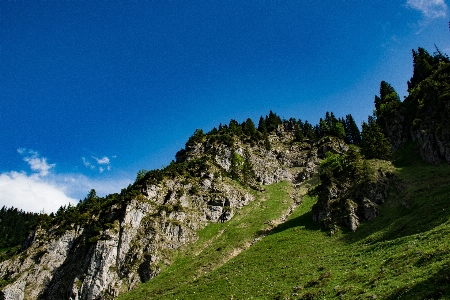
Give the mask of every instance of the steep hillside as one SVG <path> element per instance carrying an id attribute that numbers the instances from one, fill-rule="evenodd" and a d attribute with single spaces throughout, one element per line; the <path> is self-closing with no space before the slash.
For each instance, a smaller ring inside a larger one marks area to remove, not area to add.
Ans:
<path id="1" fill-rule="evenodd" d="M 257 198 L 265 198 L 261 203 L 256 200 L 242 211 L 242 215 L 228 223 L 209 226 L 200 232 L 198 241 L 177 253 L 175 263 L 162 271 L 159 276 L 139 287 L 135 291 L 123 295 L 118 299 L 448 299 L 450 293 L 450 205 L 448 198 L 450 191 L 450 165 L 436 167 L 416 162 L 396 167 L 394 171 L 402 182 L 398 189 L 392 190 L 384 205 L 380 206 L 379 216 L 371 221 L 363 222 L 356 232 L 344 231 L 331 236 L 313 221 L 312 208 L 318 197 L 303 196 L 300 204 L 284 223 L 276 224 L 285 207 L 273 208 L 291 201 L 289 197 L 289 184 L 276 184 L 268 187 Z M 393 168 L 379 161 L 372 161 L 382 167 Z M 262 240 L 257 238 L 262 232 L 266 235 Z"/>
<path id="2" fill-rule="evenodd" d="M 243 127 L 252 130 L 242 133 L 232 120 L 229 126 L 207 134 L 198 129 L 186 144 L 186 148 L 177 153 L 177 160 L 162 170 L 143 171 L 139 172 L 135 183 L 120 192 L 100 199 L 93 190 L 75 207 L 62 207 L 54 217 L 43 215 L 37 228 L 14 257 L 0 263 L 2 294 L 4 298 L 13 297 L 32 299 L 85 299 L 112 298 L 145 282 L 157 275 L 164 266 L 172 263 L 173 251 L 198 239 L 198 231 L 211 223 L 226 222 L 233 218 L 241 209 L 254 201 L 257 191 L 264 191 L 264 185 L 285 181 L 298 184 L 314 175 L 317 171 L 319 159 L 327 152 L 342 153 L 349 147 L 342 141 L 334 137 L 326 137 L 316 141 L 305 140 L 297 141 L 295 129 L 289 128 L 289 123 L 282 124 L 278 117 L 271 112 L 266 122 L 270 131 L 259 132 L 252 126 Z M 276 119 L 272 124 L 269 118 Z"/>

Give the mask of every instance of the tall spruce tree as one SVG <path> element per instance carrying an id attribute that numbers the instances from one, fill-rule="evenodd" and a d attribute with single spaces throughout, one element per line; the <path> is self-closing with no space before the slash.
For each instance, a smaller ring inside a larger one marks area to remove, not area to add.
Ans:
<path id="1" fill-rule="evenodd" d="M 281 118 L 278 116 L 271 110 L 268 116 L 266 116 L 266 124 L 267 130 L 269 133 L 277 129 L 278 125 L 282 124 Z"/>
<path id="2" fill-rule="evenodd" d="M 334 122 L 331 133 L 334 136 L 344 140 L 346 136 L 344 125 L 341 122 L 337 121 L 335 122 Z"/>
<path id="3" fill-rule="evenodd" d="M 252 180 L 255 176 L 255 174 L 251 160 L 251 156 L 250 152 L 248 148 L 245 148 L 244 153 L 244 160 L 242 165 L 242 169 L 243 183 L 246 185 L 251 185 Z"/>
<path id="4" fill-rule="evenodd" d="M 297 122 L 294 126 L 294 138 L 296 142 L 301 142 L 304 138 L 304 136 L 302 130 Z"/>
<path id="5" fill-rule="evenodd" d="M 412 50 L 413 60 L 413 75 L 408 82 L 408 93 L 423 80 L 429 76 L 430 76 L 433 70 L 434 58 L 423 48 L 418 47 L 418 51 Z"/>
<path id="6" fill-rule="evenodd" d="M 321 138 L 330 134 L 330 128 L 327 123 L 324 119 L 320 118 L 318 126 L 318 130 L 316 132 L 316 136 L 317 134 L 318 138 Z"/>
<path id="7" fill-rule="evenodd" d="M 361 143 L 361 133 L 353 118 L 351 114 L 347 114 L 345 120 L 345 128 L 347 143 L 358 145 Z"/>
<path id="8" fill-rule="evenodd" d="M 258 123 L 258 131 L 262 133 L 263 134 L 267 134 L 267 129 L 265 120 L 261 115 Z"/>
<path id="9" fill-rule="evenodd" d="M 259 120 L 258 127 L 258 131 L 261 132 L 264 145 L 267 150 L 270 150 L 271 148 L 270 142 L 268 136 L 268 132 L 266 124 L 266 120 L 261 116 Z"/>
<path id="10" fill-rule="evenodd" d="M 364 156 L 368 159 L 376 158 L 389 160 L 391 156 L 391 146 L 388 140 L 384 135 L 382 130 L 373 117 L 369 117 L 368 122 L 363 122 L 362 127 L 362 132 L 361 151 Z"/>
<path id="11" fill-rule="evenodd" d="M 303 125 L 303 132 L 304 136 L 305 136 L 310 139 L 315 140 L 317 138 L 314 127 L 306 120 Z"/>
<path id="12" fill-rule="evenodd" d="M 242 130 L 245 135 L 249 136 L 252 140 L 257 141 L 259 136 L 259 135 L 252 120 L 249 117 L 242 125 Z"/>

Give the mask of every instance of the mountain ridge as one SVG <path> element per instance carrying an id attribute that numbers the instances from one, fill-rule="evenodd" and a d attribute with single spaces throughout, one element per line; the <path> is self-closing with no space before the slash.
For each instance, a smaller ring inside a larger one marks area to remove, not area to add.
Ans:
<path id="1" fill-rule="evenodd" d="M 450 108 L 450 88 L 445 80 L 449 75 L 450 63 L 447 57 L 440 54 L 430 55 L 419 48 L 414 54 L 414 74 L 409 85 L 410 95 L 402 103 L 389 83 L 381 82 L 380 95 L 375 97 L 375 115 L 363 124 L 361 137 L 351 115 L 339 119 L 329 112 L 316 126 L 295 119 L 283 120 L 271 111 L 265 118 L 261 117 L 257 127 L 250 118 L 241 124 L 234 120 L 205 134 L 200 128 L 188 139 L 185 148 L 176 153 L 176 159 L 165 168 L 138 172 L 135 182 L 118 193 L 99 198 L 93 189 L 77 206 L 61 207 L 55 215 L 41 215 L 36 229 L 17 252 L 11 249 L 10 257 L 0 262 L 0 299 L 105 299 L 114 298 L 152 279 L 174 262 L 174 254 L 199 240 L 198 233 L 212 224 L 220 224 L 241 218 L 240 213 L 249 206 L 264 210 L 264 194 L 275 186 L 285 183 L 290 191 L 288 198 L 278 200 L 285 209 L 257 226 L 258 232 L 245 237 L 246 243 L 233 249 L 229 258 L 237 255 L 259 241 L 296 211 L 303 197 L 318 199 L 311 207 L 311 219 L 333 236 L 349 229 L 354 232 L 365 220 L 372 220 L 377 217 L 393 186 L 398 186 L 397 169 L 390 163 L 378 158 L 389 158 L 391 150 L 398 154 L 406 147 L 415 148 L 425 162 L 437 164 L 450 160 L 450 132 L 448 119 Z M 430 67 L 425 73 L 420 70 L 425 64 L 417 62 L 427 62 Z M 435 108 L 440 108 L 439 113 L 429 113 Z M 314 190 L 309 182 L 316 181 Z M 304 189 L 307 185 L 309 191 L 307 197 Z"/>

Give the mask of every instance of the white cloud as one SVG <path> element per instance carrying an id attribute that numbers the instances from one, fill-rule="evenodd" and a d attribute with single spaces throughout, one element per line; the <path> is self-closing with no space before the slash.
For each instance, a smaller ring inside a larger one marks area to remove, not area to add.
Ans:
<path id="1" fill-rule="evenodd" d="M 82 157 L 83 164 L 87 167 L 93 170 L 94 168 L 95 170 L 95 166 L 93 165 L 88 161 L 87 161 L 85 157 Z"/>
<path id="2" fill-rule="evenodd" d="M 96 157 L 92 156 L 92 158 L 94 158 L 97 162 L 99 164 L 110 164 L 110 161 L 108 157 L 104 156 L 104 157 L 100 159 Z"/>
<path id="3" fill-rule="evenodd" d="M 103 175 L 101 179 L 92 179 L 80 174 L 58 174 L 48 171 L 56 165 L 54 164 L 48 164 L 46 158 L 39 156 L 38 152 L 23 148 L 17 150 L 35 173 L 28 174 L 24 171 L 13 171 L 0 174 L 0 206 L 14 207 L 31 212 L 40 212 L 44 210 L 47 213 L 56 212 L 60 206 L 68 205 L 69 203 L 76 204 L 78 200 L 83 199 L 91 189 L 95 189 L 98 196 L 105 196 L 112 193 L 118 193 L 122 188 L 126 188 L 133 181 L 127 174 L 113 178 Z M 83 157 L 83 164 L 90 169 L 94 169 L 98 168 L 100 172 L 111 171 L 110 159 L 105 156 L 101 159 L 96 159 L 101 166 L 95 166 Z"/>
<path id="4" fill-rule="evenodd" d="M 44 176 L 48 175 L 50 169 L 54 167 L 57 164 L 48 164 L 46 158 L 44 157 L 39 157 L 39 153 L 33 150 L 28 150 L 24 148 L 20 148 L 16 150 L 18 151 L 18 153 L 25 156 L 23 160 L 27 162 L 32 170 L 38 172 L 40 176 Z"/>
<path id="5" fill-rule="evenodd" d="M 106 156 L 100 158 L 93 156 L 91 156 L 95 161 L 97 165 L 97 166 L 89 161 L 84 157 L 82 157 L 83 164 L 87 167 L 93 170 L 97 168 L 98 167 L 99 172 L 102 173 L 106 170 L 109 171 L 111 170 L 111 163 L 110 159 Z M 113 158 L 117 157 L 115 156 L 111 157 Z M 102 166 L 102 165 L 106 165 L 107 166 Z"/>
<path id="6" fill-rule="evenodd" d="M 36 212 L 40 212 L 44 210 L 47 213 L 56 212 L 59 207 L 71 203 L 76 205 L 77 200 L 67 196 L 64 192 L 64 187 L 53 184 L 43 180 L 35 174 L 29 176 L 25 173 L 12 171 L 7 173 L 0 174 L 0 203 L 8 207 L 14 206 L 25 211 Z"/>
<path id="7" fill-rule="evenodd" d="M 443 18 L 447 16 L 447 12 L 448 8 L 444 0 L 407 0 L 407 6 L 408 6 L 421 12 L 422 12 L 425 17 L 430 19 Z"/>

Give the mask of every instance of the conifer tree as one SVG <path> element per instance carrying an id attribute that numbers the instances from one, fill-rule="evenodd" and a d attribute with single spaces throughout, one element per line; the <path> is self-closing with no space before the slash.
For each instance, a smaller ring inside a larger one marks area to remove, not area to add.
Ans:
<path id="1" fill-rule="evenodd" d="M 408 92 L 409 92 L 424 79 L 431 75 L 433 69 L 432 64 L 433 66 L 433 57 L 423 48 L 418 47 L 418 51 L 412 50 L 413 58 L 413 75 L 408 82 Z"/>
<path id="2" fill-rule="evenodd" d="M 302 132 L 304 135 L 304 124 L 300 118 L 297 122 L 298 127 Z"/>
<path id="3" fill-rule="evenodd" d="M 255 140 L 257 139 L 257 134 L 255 126 L 253 122 L 249 117 L 242 125 L 242 129 L 243 133 Z"/>
<path id="4" fill-rule="evenodd" d="M 361 151 L 364 156 L 368 159 L 376 158 L 389 160 L 391 156 L 391 146 L 388 140 L 384 135 L 382 130 L 373 117 L 369 117 L 368 122 L 369 123 L 363 122 L 362 127 L 362 132 Z"/>
<path id="5" fill-rule="evenodd" d="M 278 125 L 282 124 L 281 118 L 278 116 L 271 110 L 268 116 L 266 116 L 266 124 L 267 130 L 269 133 L 275 130 L 278 126 Z"/>
<path id="6" fill-rule="evenodd" d="M 337 121 L 336 121 L 333 126 L 332 128 L 332 132 L 331 132 L 333 136 L 337 137 L 344 140 L 346 136 L 345 129 L 342 123 Z"/>
<path id="7" fill-rule="evenodd" d="M 232 148 L 231 150 L 230 159 L 230 172 L 231 178 L 236 179 L 240 178 L 239 177 L 240 161 L 240 157 L 238 153 Z"/>
<path id="8" fill-rule="evenodd" d="M 314 127 L 306 120 L 304 124 L 303 125 L 303 132 L 304 136 L 305 136 L 310 139 L 314 139 L 313 140 L 317 138 L 315 132 Z"/>
<path id="9" fill-rule="evenodd" d="M 258 131 L 262 133 L 263 134 L 267 134 L 267 129 L 265 120 L 261 115 L 259 120 L 258 127 Z"/>
<path id="10" fill-rule="evenodd" d="M 186 142 L 186 147 L 189 147 L 194 145 L 198 143 L 201 143 L 205 137 L 205 135 L 202 129 L 196 129 L 193 135 L 189 138 L 187 144 Z"/>
<path id="11" fill-rule="evenodd" d="M 236 120 L 232 119 L 229 124 L 229 129 L 231 133 L 236 135 L 239 136 L 242 134 L 242 128 L 238 122 Z"/>
<path id="12" fill-rule="evenodd" d="M 302 131 L 299 125 L 298 124 L 297 122 L 294 126 L 294 133 L 295 141 L 300 142 L 304 139 L 304 136 Z"/>
<path id="13" fill-rule="evenodd" d="M 326 121 L 321 118 L 320 118 L 318 126 L 318 131 L 317 129 L 316 136 L 317 134 L 318 138 L 321 138 L 325 136 L 329 135 L 330 131 L 330 129 Z"/>
<path id="14" fill-rule="evenodd" d="M 255 171 L 254 173 L 253 165 L 251 161 L 251 156 L 250 152 L 248 148 L 245 148 L 244 153 L 244 160 L 242 166 L 243 181 L 245 185 L 250 185 L 250 184 L 252 180 L 255 176 Z"/>
<path id="15" fill-rule="evenodd" d="M 268 133 L 266 125 L 266 120 L 261 116 L 259 120 L 258 127 L 258 131 L 262 133 L 262 137 L 264 144 L 265 148 L 268 150 L 272 149 L 271 148 L 270 142 L 268 137 Z"/>
<path id="16" fill-rule="evenodd" d="M 401 104 L 399 96 L 393 87 L 388 83 L 383 80 L 380 84 L 380 96 L 375 96 L 375 112 L 376 120 L 383 130 L 384 133 L 387 133 L 387 129 L 389 121 L 395 116 L 395 113 Z"/>
<path id="17" fill-rule="evenodd" d="M 346 141 L 348 143 L 359 145 L 361 142 L 361 133 L 353 118 L 351 114 L 347 114 L 349 115 L 346 115 L 345 123 Z"/>

